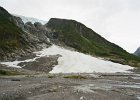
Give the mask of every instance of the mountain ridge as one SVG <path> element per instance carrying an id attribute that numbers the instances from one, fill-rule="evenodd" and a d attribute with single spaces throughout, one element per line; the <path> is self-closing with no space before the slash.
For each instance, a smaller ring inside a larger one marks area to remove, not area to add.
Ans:
<path id="1" fill-rule="evenodd" d="M 134 55 L 138 56 L 139 58 L 140 56 L 140 46 L 134 53 Z"/>
<path id="2" fill-rule="evenodd" d="M 12 14 L 13 16 L 20 17 L 24 23 L 24 24 L 28 22 L 31 22 L 33 25 L 35 22 L 39 22 L 44 25 L 45 23 L 46 25 L 47 21 L 41 20 L 37 18 L 30 17 L 26 17 L 21 15 Z"/>
<path id="3" fill-rule="evenodd" d="M 14 16 L 10 15 L 5 9 L 5 11 L 1 8 L 2 9 L 0 12 L 1 16 L 4 15 L 6 16 L 2 17 L 5 19 L 6 18 L 7 23 L 0 24 L 0 26 L 7 25 L 8 27 L 9 23 L 8 25 L 9 22 L 13 24 L 13 26 L 19 30 L 19 32 L 16 32 L 16 37 L 22 37 L 21 41 L 16 41 L 17 44 L 22 44 L 22 41 L 25 46 L 25 48 L 23 45 L 23 48 L 19 46 L 19 50 L 20 49 L 23 51 L 29 51 L 30 53 L 39 49 L 35 49 L 37 48 L 41 48 L 41 45 L 45 44 L 47 46 L 54 44 L 62 46 L 66 46 L 74 48 L 77 51 L 94 56 L 101 57 L 102 57 L 107 60 L 118 63 L 138 67 L 136 66 L 140 66 L 140 59 L 137 57 L 131 54 L 130 54 L 122 48 L 115 44 L 110 42 L 97 33 L 91 29 L 87 27 L 83 24 L 74 20 L 63 19 L 57 18 L 51 18 L 48 22 L 47 24 L 43 25 L 41 23 L 37 22 L 33 24 L 30 22 L 28 22 L 24 24 L 21 18 Z M 12 45 L 11 44 L 12 50 L 11 52 L 8 52 L 8 56 L 7 57 L 6 51 L 2 50 L 1 57 L 1 59 L 5 59 L 5 56 L 2 55 L 5 54 L 7 59 L 9 56 L 13 57 L 12 55 L 15 50 L 16 52 L 17 46 L 16 49 L 12 49 L 15 47 Z M 6 32 L 7 36 L 11 31 L 12 29 L 9 28 L 7 34 Z M 7 43 L 8 39 L 6 37 L 5 39 L 5 43 Z M 16 58 L 20 53 L 18 52 L 15 57 Z M 2 38 L 5 35 L 1 34 L 0 34 Z M 12 36 L 14 33 L 16 31 L 13 31 Z M 7 44 L 4 44 L 4 46 L 7 46 Z M 10 18 L 7 17 L 9 14 Z M 1 33 L 3 33 L 2 30 L 1 28 Z M 11 40 L 14 39 L 16 38 L 11 38 Z M 26 56 L 26 52 L 24 52 L 25 54 Z M 9 48 L 6 49 L 9 50 Z M 4 12 L 1 11 L 3 10 Z"/>
<path id="4" fill-rule="evenodd" d="M 108 41 L 100 35 L 95 32 L 91 29 L 87 27 L 81 23 L 78 22 L 74 20 L 61 19 L 57 18 L 51 18 L 46 25 L 46 27 L 50 28 L 54 33 L 53 33 L 57 39 L 68 46 L 72 47 L 79 51 L 80 52 L 86 53 L 90 54 L 94 56 L 104 57 L 109 60 L 115 62 L 123 64 L 129 64 L 135 66 L 140 66 L 138 65 L 133 65 L 133 60 L 137 60 L 137 63 L 139 63 L 140 59 L 131 54 L 130 54 L 122 48 L 115 44 Z"/>
<path id="5" fill-rule="evenodd" d="M 38 38 L 31 36 L 32 35 L 24 31 L 22 27 L 24 27 L 24 25 L 21 19 L 11 15 L 11 14 L 2 7 L 0 7 L 0 41 L 1 39 L 0 44 L 0 61 L 11 60 L 15 60 L 20 57 L 25 56 L 38 49 L 42 47 L 40 45 L 39 47 L 39 42 Z"/>

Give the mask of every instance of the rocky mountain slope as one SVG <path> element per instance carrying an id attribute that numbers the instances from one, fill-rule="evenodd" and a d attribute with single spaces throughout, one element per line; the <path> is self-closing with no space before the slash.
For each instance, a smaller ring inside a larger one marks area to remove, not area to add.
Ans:
<path id="1" fill-rule="evenodd" d="M 140 57 L 140 47 L 134 52 L 134 56 L 135 55 Z"/>
<path id="2" fill-rule="evenodd" d="M 18 56 L 23 56 L 36 50 L 41 49 L 41 46 L 49 46 L 52 44 L 54 44 L 65 47 L 71 47 L 75 49 L 77 51 L 95 56 L 102 57 L 113 62 L 130 65 L 133 66 L 140 66 L 139 61 L 140 63 L 140 58 L 130 54 L 118 46 L 113 43 L 111 43 L 99 35 L 91 29 L 87 27 L 81 23 L 78 22 L 73 20 L 60 19 L 56 18 L 51 18 L 48 22 L 48 23 L 44 25 L 40 24 L 42 23 L 36 22 L 33 24 L 30 22 L 24 23 L 20 17 L 10 15 L 6 10 L 1 7 L 0 10 L 0 39 L 3 41 L 0 41 L 0 56 L 0 60 L 4 60 L 10 57 L 11 59 Z"/>
<path id="3" fill-rule="evenodd" d="M 108 41 L 99 35 L 91 29 L 82 24 L 78 22 L 73 20 L 70 20 L 62 19 L 53 18 L 49 20 L 49 21 L 46 25 L 47 29 L 48 27 L 52 32 L 54 40 L 55 39 L 54 43 L 58 44 L 60 41 L 61 43 L 74 48 L 78 51 L 81 52 L 93 55 L 93 56 L 97 56 L 102 57 L 106 59 L 111 60 L 111 61 L 123 64 L 127 64 L 133 66 L 139 66 L 139 63 L 140 59 L 135 56 L 131 54 L 130 54 L 124 50 L 120 47 L 115 44 Z"/>
<path id="4" fill-rule="evenodd" d="M 24 47 L 29 45 L 27 41 L 26 41 L 24 37 L 26 37 L 25 33 L 23 37 L 23 35 L 22 35 L 24 32 L 13 23 L 13 20 L 11 15 L 4 9 L 0 7 L 0 41 L 1 39 L 0 44 L 0 52 L 1 60 L 4 57 L 8 56 L 8 53 L 13 52 L 17 49 L 20 48 L 24 48 Z"/>
<path id="5" fill-rule="evenodd" d="M 22 26 L 20 27 L 24 28 L 24 24 L 20 18 L 12 16 L 12 15 L 7 12 L 4 8 L 0 7 L 0 60 L 13 60 L 14 58 L 17 59 L 19 57 L 27 55 L 41 47 L 40 45 L 39 47 L 39 45 L 41 41 L 37 38 L 39 37 L 36 37 L 26 32 L 22 29 L 19 27 L 17 26 Z"/>

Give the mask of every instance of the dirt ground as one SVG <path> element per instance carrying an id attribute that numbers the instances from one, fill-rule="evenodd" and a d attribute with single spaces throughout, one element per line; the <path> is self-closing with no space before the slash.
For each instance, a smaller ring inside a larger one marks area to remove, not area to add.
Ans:
<path id="1" fill-rule="evenodd" d="M 92 73 L 84 74 L 86 73 L 76 74 L 49 74 L 29 75 L 8 76 L 0 76 L 0 100 L 140 100 L 140 74 L 135 72 L 133 73 L 117 73 L 113 74 L 101 73 Z"/>

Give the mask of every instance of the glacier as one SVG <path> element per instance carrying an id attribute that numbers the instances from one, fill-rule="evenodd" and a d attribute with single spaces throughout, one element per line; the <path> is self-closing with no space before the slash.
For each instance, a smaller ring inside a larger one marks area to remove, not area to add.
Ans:
<path id="1" fill-rule="evenodd" d="M 72 50 L 67 49 L 60 47 L 56 45 L 52 45 L 51 47 L 42 49 L 41 51 L 34 52 L 37 56 L 36 58 L 32 59 L 25 60 L 26 63 L 27 62 L 32 61 L 36 59 L 37 58 L 44 57 L 42 56 L 56 55 L 58 54 L 62 56 L 58 58 L 58 65 L 55 65 L 52 71 L 49 72 L 52 73 L 111 73 L 122 72 L 126 73 L 130 71 L 127 71 L 134 68 L 127 65 L 124 65 L 116 63 L 109 61 L 104 60 L 100 58 L 95 57 L 85 54 Z M 16 67 L 20 68 L 21 67 L 16 65 L 21 62 L 23 62 L 25 61 L 15 61 L 11 62 L 2 62 L 2 64 L 8 65 L 12 67 Z"/>
<path id="2" fill-rule="evenodd" d="M 44 25 L 48 22 L 46 21 L 35 18 L 29 17 L 27 17 L 20 15 L 13 14 L 13 15 L 21 18 L 25 25 L 26 22 L 31 22 L 33 25 L 35 22 L 39 22 Z"/>

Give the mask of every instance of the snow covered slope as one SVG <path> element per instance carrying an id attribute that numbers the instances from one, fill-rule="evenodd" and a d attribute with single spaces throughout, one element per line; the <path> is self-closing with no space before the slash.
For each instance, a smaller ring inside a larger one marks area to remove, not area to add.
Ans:
<path id="1" fill-rule="evenodd" d="M 105 61 L 98 58 L 93 57 L 89 55 L 86 55 L 82 53 L 77 52 L 64 49 L 55 45 L 51 46 L 51 47 L 47 49 L 43 49 L 42 51 L 38 52 L 40 55 L 40 56 L 49 55 L 54 55 L 59 54 L 63 56 L 59 58 L 58 61 L 59 62 L 58 65 L 56 65 L 50 73 L 84 73 L 101 72 L 111 73 L 118 72 L 127 72 L 126 70 L 132 69 L 132 67 L 125 65 L 123 65 L 115 63 L 109 61 Z"/>
<path id="2" fill-rule="evenodd" d="M 47 21 L 45 21 L 35 18 L 22 16 L 20 15 L 13 15 L 19 17 L 20 17 L 24 23 L 28 22 L 32 22 L 33 25 L 35 22 L 39 22 L 44 25 L 45 23 L 46 25 Z"/>
<path id="3" fill-rule="evenodd" d="M 63 56 L 58 59 L 58 65 L 56 65 L 50 73 L 85 73 L 100 72 L 107 73 L 124 72 L 129 72 L 126 70 L 132 69 L 132 67 L 125 65 L 123 65 L 115 63 L 109 61 L 105 61 L 101 59 L 93 57 L 92 56 L 77 52 L 68 50 L 55 45 L 52 45 L 52 46 L 48 48 L 44 48 L 43 50 L 36 52 L 37 56 L 42 57 L 48 55 L 54 55 L 59 54 Z M 15 62 L 4 62 L 3 64 L 9 65 L 14 67 L 17 66 L 18 62 L 17 61 Z M 25 61 L 29 61 L 31 60 L 27 60 Z M 21 62 L 20 60 L 19 62 Z"/>

